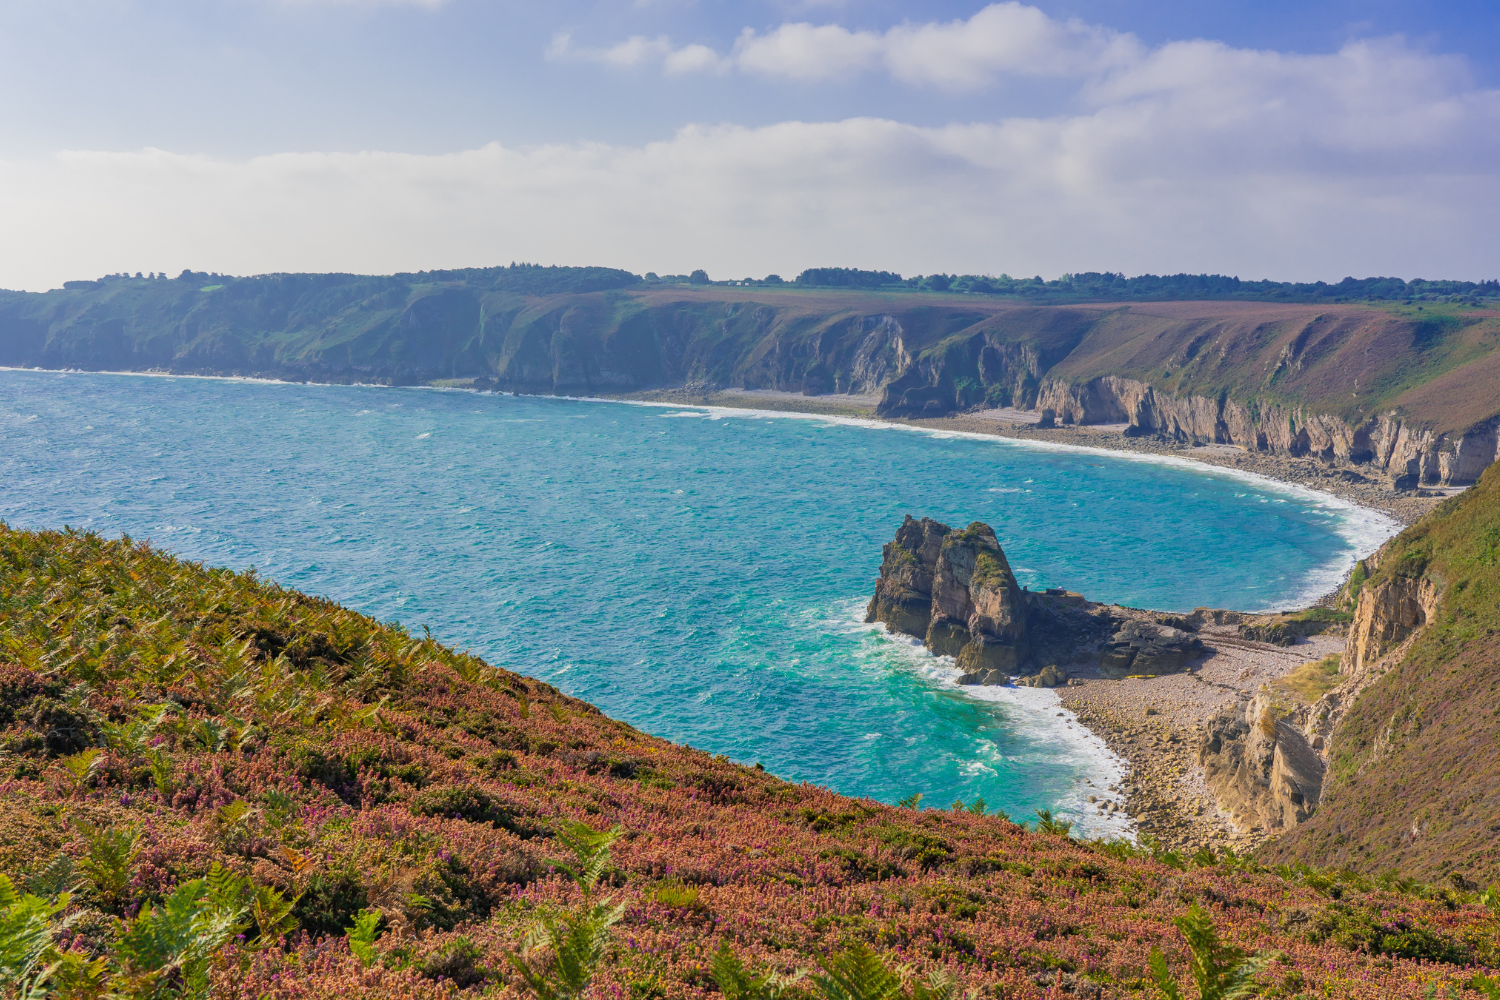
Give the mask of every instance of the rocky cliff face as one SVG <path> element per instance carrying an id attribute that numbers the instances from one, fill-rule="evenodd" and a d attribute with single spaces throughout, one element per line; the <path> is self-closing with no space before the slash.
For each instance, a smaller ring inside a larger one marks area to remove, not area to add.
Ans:
<path id="1" fill-rule="evenodd" d="M 1088 603 L 1081 595 L 1062 590 L 1027 593 L 1018 584 L 992 529 L 979 521 L 958 532 L 936 521 L 906 517 L 892 542 L 884 545 L 881 572 L 867 610 L 867 622 L 882 622 L 892 631 L 921 638 L 933 654 L 952 656 L 963 671 L 960 684 L 1006 684 L 1015 675 L 1032 675 L 1032 686 L 1056 686 L 1068 681 L 1066 666 L 1082 663 L 1095 667 L 1103 657 L 1151 673 L 1175 673 L 1205 652 L 1198 637 L 1160 622 L 1119 618 L 1121 610 Z"/>
<path id="2" fill-rule="evenodd" d="M 1361 582 L 1376 577 L 1394 542 L 1356 565 L 1346 589 L 1346 605 L 1352 603 L 1355 611 L 1340 664 L 1341 683 L 1313 704 L 1287 707 L 1266 694 L 1229 708 L 1210 721 L 1199 756 L 1206 781 L 1222 809 L 1241 830 L 1276 834 L 1289 830 L 1308 820 L 1318 807 L 1329 762 L 1340 736 L 1340 724 L 1364 691 L 1404 659 L 1417 636 L 1437 612 L 1442 592 L 1428 576 L 1383 575 L 1366 586 Z M 1373 751 L 1378 757 L 1383 748 L 1377 744 Z"/>
<path id="3" fill-rule="evenodd" d="M 1026 623 L 1028 606 L 991 528 L 977 521 L 962 531 L 951 533 L 943 539 L 933 585 L 933 616 L 926 639 L 929 648 L 940 655 L 955 655 L 959 666 L 978 683 L 1003 683 L 1018 670 L 1029 654 Z"/>
<path id="4" fill-rule="evenodd" d="M 1363 307 L 1217 303 L 1109 303 L 1038 307 L 985 296 L 892 295 L 843 291 L 644 287 L 633 275 L 608 269 L 519 267 L 384 276 L 276 274 L 244 279 L 186 273 L 177 280 L 111 279 L 38 294 L 0 292 L 0 364 L 49 368 L 158 369 L 189 373 L 411 384 L 439 378 L 474 378 L 489 388 L 530 393 L 597 394 L 683 386 L 758 388 L 807 393 L 883 393 L 878 412 L 891 417 L 941 416 L 974 408 L 1004 406 L 1039 410 L 1065 423 L 1124 423 L 1132 433 L 1317 458 L 1389 475 L 1403 484 L 1471 482 L 1500 452 L 1500 314 L 1415 318 Z"/>
<path id="5" fill-rule="evenodd" d="M 952 530 L 946 525 L 928 518 L 917 521 L 907 514 L 893 541 L 884 545 L 881 571 L 875 594 L 868 605 L 866 622 L 883 622 L 890 630 L 920 638 L 926 638 L 932 616 L 934 580 L 944 539 Z"/>
<path id="6" fill-rule="evenodd" d="M 1230 444 L 1254 451 L 1315 458 L 1330 464 L 1364 465 L 1391 477 L 1399 485 L 1472 483 L 1500 454 L 1495 421 L 1488 420 L 1455 435 L 1438 434 L 1386 413 L 1351 424 L 1339 417 L 1257 399 L 1247 406 L 1229 398 L 1212 399 L 1202 396 L 1178 397 L 1161 393 L 1147 383 L 1107 375 L 1081 384 L 1050 380 L 1041 385 L 1034 407 L 1053 411 L 1059 424 L 1128 423 L 1127 435 L 1156 435 L 1187 444 Z"/>
<path id="7" fill-rule="evenodd" d="M 922 638 L 932 653 L 955 656 L 972 683 L 1004 683 L 1021 668 L 1029 653 L 1027 626 L 1029 603 L 1015 579 L 991 527 L 977 522 L 959 532 L 931 519 L 916 520 L 907 515 L 893 542 L 884 545 L 881 573 L 867 611 L 867 622 L 884 622 L 890 630 Z"/>
<path id="8" fill-rule="evenodd" d="M 1199 756 L 1205 779 L 1221 809 L 1240 830 L 1276 833 L 1302 823 L 1316 810 L 1321 794 L 1326 763 L 1299 728 L 1299 718 L 1284 716 L 1268 699 L 1258 698 L 1232 706 L 1211 720 Z"/>

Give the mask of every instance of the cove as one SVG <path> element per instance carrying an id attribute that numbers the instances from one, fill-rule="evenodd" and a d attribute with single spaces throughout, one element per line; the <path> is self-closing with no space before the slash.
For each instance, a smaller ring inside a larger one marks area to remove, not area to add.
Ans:
<path id="1" fill-rule="evenodd" d="M 1080 808 L 1088 780 L 1115 780 L 1118 764 L 1043 691 L 999 689 L 980 696 L 954 685 L 951 665 L 861 622 L 881 553 L 904 514 L 993 525 L 1022 585 L 1070 587 L 1096 599 L 1162 609 L 1286 607 L 1331 588 L 1342 572 L 1394 529 L 1386 519 L 1325 496 L 1211 469 L 832 419 L 454 391 L 0 370 L 0 517 L 18 528 L 70 526 L 142 539 L 189 558 L 245 569 L 419 631 L 551 683 L 648 732 L 845 793 L 892 801 L 921 791 L 930 805 L 981 798 L 1019 818 L 1048 807 L 1108 831 Z"/>

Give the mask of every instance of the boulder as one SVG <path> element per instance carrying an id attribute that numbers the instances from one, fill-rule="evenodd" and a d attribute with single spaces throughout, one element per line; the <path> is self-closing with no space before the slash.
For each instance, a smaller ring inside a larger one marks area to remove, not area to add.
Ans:
<path id="1" fill-rule="evenodd" d="M 883 622 L 889 630 L 923 639 L 927 637 L 933 606 L 933 584 L 943 540 L 952 530 L 946 525 L 928 518 L 917 520 L 907 515 L 891 543 L 884 545 L 881 570 L 875 593 L 868 606 L 866 622 Z"/>
<path id="2" fill-rule="evenodd" d="M 1177 673 L 1203 655 L 1203 642 L 1198 637 L 1180 629 L 1134 620 L 1125 621 L 1100 650 L 1100 673 L 1106 677 L 1122 677 L 1131 674 L 1160 674 Z"/>
<path id="3" fill-rule="evenodd" d="M 1023 686 L 1046 688 L 1052 688 L 1069 684 L 1067 672 L 1053 663 L 1043 667 L 1039 673 L 1028 677 L 1022 677 L 1017 680 L 1017 684 Z"/>

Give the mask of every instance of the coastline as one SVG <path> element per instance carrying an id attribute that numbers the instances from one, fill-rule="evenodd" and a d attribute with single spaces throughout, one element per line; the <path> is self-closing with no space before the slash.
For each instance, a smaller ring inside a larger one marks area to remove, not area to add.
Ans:
<path id="1" fill-rule="evenodd" d="M 853 418 L 891 425 L 1103 450 L 1127 454 L 1177 459 L 1260 476 L 1278 483 L 1324 493 L 1351 504 L 1385 514 L 1404 527 L 1415 522 L 1458 489 L 1395 490 L 1387 483 L 1364 475 L 1354 467 L 1327 466 L 1317 460 L 1250 452 L 1231 445 L 1186 446 L 1154 438 L 1125 436 L 1125 425 L 1061 425 L 1049 428 L 1037 426 L 1038 415 L 1029 411 L 1000 410 L 938 418 L 882 418 L 875 414 L 876 397 L 833 394 L 810 396 L 767 390 L 730 390 L 683 388 L 607 395 L 596 398 L 624 401 L 776 411 L 792 414 Z"/>
<path id="2" fill-rule="evenodd" d="M 1264 831 L 1238 828 L 1218 806 L 1203 777 L 1198 755 L 1207 721 L 1223 707 L 1248 698 L 1302 664 L 1343 650 L 1343 636 L 1316 636 L 1286 648 L 1240 639 L 1233 626 L 1206 626 L 1199 632 L 1211 652 L 1189 672 L 1146 679 L 1105 680 L 1094 671 L 1073 671 L 1075 683 L 1055 689 L 1056 703 L 1127 766 L 1117 787 L 1102 773 L 1098 808 L 1123 796 L 1123 810 L 1139 835 L 1151 835 L 1167 849 L 1189 852 L 1205 846 L 1252 850 L 1270 838 Z M 637 393 L 612 398 L 633 402 L 746 409 L 851 419 L 944 432 L 987 436 L 1024 442 L 1088 448 L 1144 457 L 1191 462 L 1267 479 L 1279 485 L 1325 494 L 1351 506 L 1383 515 L 1401 528 L 1413 523 L 1458 490 L 1400 491 L 1350 468 L 1330 467 L 1314 459 L 1257 454 L 1229 446 L 1187 447 L 1158 439 L 1125 437 L 1123 425 L 1038 427 L 1035 413 L 1007 410 L 932 419 L 888 420 L 875 416 L 873 397 L 810 397 L 760 390 L 701 391 L 689 389 Z M 1307 602 L 1311 606 L 1330 605 L 1337 586 Z"/>
<path id="3" fill-rule="evenodd" d="M 875 416 L 873 397 L 804 397 L 797 394 L 748 390 L 711 391 L 671 390 L 609 397 L 615 401 L 671 406 L 715 407 L 813 417 L 832 417 L 867 426 L 879 425 L 946 434 L 984 436 L 1044 447 L 1079 447 L 1177 463 L 1194 462 L 1321 493 L 1360 508 L 1380 513 L 1408 525 L 1442 500 L 1438 491 L 1403 493 L 1361 475 L 1322 466 L 1313 460 L 1258 455 L 1227 447 L 1187 448 L 1152 439 L 1125 437 L 1120 426 L 1040 428 L 1024 412 L 1000 411 L 924 420 L 885 420 Z M 1195 754 L 1201 727 L 1208 714 L 1200 704 L 1190 716 L 1169 715 L 1150 702 L 1178 699 L 1177 682 L 1204 684 L 1219 706 L 1252 691 L 1226 677 L 1209 682 L 1196 673 L 1139 681 L 1106 681 L 1081 675 L 1082 684 L 1049 693 L 1065 710 L 1129 764 L 1125 809 L 1143 833 L 1150 833 L 1171 847 L 1190 847 L 1209 842 L 1253 846 L 1253 838 L 1236 837 L 1204 793 Z M 1302 655 L 1299 645 L 1278 671 L 1256 679 L 1261 684 L 1319 655 Z M 451 384 L 404 387 L 437 391 L 474 391 L 471 385 Z M 119 372 L 123 374 L 253 381 L 235 377 Z M 1288 651 L 1266 646 L 1263 652 L 1286 656 Z M 1147 707 L 1158 708 L 1157 714 L 1145 715 Z"/>

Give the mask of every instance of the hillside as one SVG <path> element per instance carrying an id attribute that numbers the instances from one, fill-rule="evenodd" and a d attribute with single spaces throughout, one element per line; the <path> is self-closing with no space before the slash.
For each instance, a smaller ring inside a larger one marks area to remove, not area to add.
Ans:
<path id="1" fill-rule="evenodd" d="M 1500 451 L 1500 308 L 1460 303 L 1358 305 L 1191 301 L 1032 305 L 1016 297 L 912 291 L 645 284 L 622 270 L 518 267 L 391 276 L 281 275 L 239 278 L 187 273 L 175 279 L 111 278 L 44 293 L 0 293 L 0 365 L 254 375 L 306 380 L 411 383 L 460 378 L 505 391 L 599 395 L 687 385 L 774 389 L 793 392 L 883 394 L 879 412 L 886 417 L 940 416 L 979 407 L 1042 409 L 1063 423 L 1128 423 L 1132 432 L 1194 443 L 1214 442 L 1368 468 L 1407 485 L 1472 482 Z"/>
<path id="2" fill-rule="evenodd" d="M 1479 881 L 1500 880 L 1500 465 L 1496 465 L 1473 488 L 1443 504 L 1423 520 L 1400 534 L 1357 572 L 1350 588 L 1358 610 L 1344 673 L 1361 688 L 1332 734 L 1328 776 L 1317 813 L 1274 845 L 1269 855 L 1377 873 L 1391 867 L 1431 880 L 1453 874 Z"/>
<path id="3" fill-rule="evenodd" d="M 1256 976 L 1263 996 L 1353 997 L 1470 997 L 1475 967 L 1497 964 L 1497 917 L 1471 894 L 1294 869 L 1274 873 L 1229 855 L 1184 858 L 1120 844 L 1080 844 L 1046 823 L 1031 831 L 971 806 L 921 811 L 842 797 L 647 736 L 550 687 L 333 605 L 239 574 L 181 562 L 138 543 L 75 533 L 27 533 L 0 527 L 0 870 L 0 973 L 15 987 L 26 954 L 33 974 L 54 960 L 62 995 L 269 997 L 450 997 L 459 992 L 628 998 L 771 998 L 765 973 L 813 970 L 781 994 L 790 1000 L 947 999 L 973 987 L 981 997 L 1141 997 L 1152 947 L 1163 949 L 1168 974 L 1186 982 L 1188 947 L 1175 923 L 1196 903 L 1229 944 L 1278 953 Z M 547 947 L 510 961 L 540 917 L 542 932 L 578 931 L 567 969 L 597 969 L 586 990 Z M 561 871 L 569 841 L 587 856 L 614 825 L 613 868 Z M 1200 924 L 1187 923 L 1203 956 L 1215 957 Z"/>

